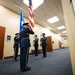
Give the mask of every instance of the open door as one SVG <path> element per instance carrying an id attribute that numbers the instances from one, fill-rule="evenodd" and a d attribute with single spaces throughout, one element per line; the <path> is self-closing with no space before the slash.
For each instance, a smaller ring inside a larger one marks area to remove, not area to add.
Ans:
<path id="1" fill-rule="evenodd" d="M 4 59 L 3 58 L 4 45 L 5 32 L 5 27 L 0 26 L 0 60 Z"/>
<path id="2" fill-rule="evenodd" d="M 46 47 L 46 51 L 51 52 L 53 51 L 52 46 L 52 37 L 51 36 L 47 36 L 49 37 L 45 37 L 47 38 L 46 41 L 47 46 Z"/>

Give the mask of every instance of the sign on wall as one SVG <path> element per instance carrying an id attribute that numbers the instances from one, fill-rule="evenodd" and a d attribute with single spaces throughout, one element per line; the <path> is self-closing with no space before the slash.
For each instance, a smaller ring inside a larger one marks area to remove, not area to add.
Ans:
<path id="1" fill-rule="evenodd" d="M 7 35 L 7 39 L 6 42 L 10 42 L 11 40 L 11 36 L 9 35 Z"/>

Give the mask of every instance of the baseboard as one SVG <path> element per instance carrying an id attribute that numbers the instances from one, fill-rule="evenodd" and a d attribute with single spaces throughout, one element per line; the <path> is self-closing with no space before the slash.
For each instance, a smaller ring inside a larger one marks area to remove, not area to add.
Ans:
<path id="1" fill-rule="evenodd" d="M 35 50 L 31 50 L 31 53 L 29 54 L 35 54 Z M 39 48 L 38 53 L 41 53 L 42 51 L 42 49 L 40 49 Z"/>
<path id="2" fill-rule="evenodd" d="M 53 49 L 53 52 L 55 50 L 59 50 L 61 48 L 56 48 L 58 49 Z"/>
<path id="3" fill-rule="evenodd" d="M 13 56 L 6 56 L 8 57 L 4 57 L 4 59 L 7 59 L 15 57 Z M 31 53 L 28 54 L 34 54 L 35 52 L 34 51 L 36 50 L 31 50 Z M 42 51 L 42 49 L 41 49 L 38 50 L 40 54 Z M 18 56 L 20 56 L 19 54 Z"/>
<path id="4" fill-rule="evenodd" d="M 63 48 L 53 49 L 54 50 L 58 50 L 68 48 L 70 47 L 61 47 Z"/>
<path id="5" fill-rule="evenodd" d="M 15 56 L 6 56 L 8 57 L 4 57 L 4 59 L 13 58 Z"/>
<path id="6" fill-rule="evenodd" d="M 8 57 L 4 57 L 4 59 L 13 58 L 15 56 L 6 56 Z M 18 56 L 20 56 L 19 54 Z"/>

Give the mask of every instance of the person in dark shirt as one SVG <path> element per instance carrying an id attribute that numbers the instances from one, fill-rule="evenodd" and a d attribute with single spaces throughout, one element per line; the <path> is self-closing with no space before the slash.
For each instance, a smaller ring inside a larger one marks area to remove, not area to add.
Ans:
<path id="1" fill-rule="evenodd" d="M 45 33 L 42 33 L 42 38 L 40 40 L 43 52 L 43 57 L 46 57 L 46 40 Z"/>
<path id="2" fill-rule="evenodd" d="M 38 42 L 39 38 L 38 40 L 37 35 L 35 35 L 34 38 L 33 42 L 34 42 L 35 54 L 35 56 L 38 56 Z"/>
<path id="3" fill-rule="evenodd" d="M 29 23 L 24 23 L 23 25 L 24 27 L 22 31 L 20 33 L 20 45 L 21 49 L 20 54 L 20 70 L 23 72 L 31 70 L 31 68 L 27 66 L 28 62 L 29 48 L 31 46 L 30 43 L 29 34 L 34 34 L 34 33 L 29 26 Z"/>
<path id="4" fill-rule="evenodd" d="M 14 57 L 13 61 L 18 61 L 17 58 L 18 54 L 19 44 L 20 38 L 19 37 L 19 33 L 16 33 L 14 39 L 14 47 L 13 45 L 14 49 Z"/>

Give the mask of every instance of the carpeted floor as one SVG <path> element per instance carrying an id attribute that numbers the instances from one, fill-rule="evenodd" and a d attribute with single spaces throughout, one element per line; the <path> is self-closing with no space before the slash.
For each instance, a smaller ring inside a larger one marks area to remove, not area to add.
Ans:
<path id="1" fill-rule="evenodd" d="M 69 50 L 67 47 L 66 49 L 62 49 L 53 51 L 54 52 L 49 52 L 47 53 L 47 57 L 45 58 L 42 57 L 42 53 L 38 54 L 40 55 L 36 57 L 34 55 L 30 55 L 29 57 L 29 61 L 28 66 L 32 67 L 31 68 L 31 70 L 23 73 L 23 72 L 20 71 L 19 62 L 20 61 L 16 62 L 13 62 L 13 59 L 11 58 L 12 59 L 0 60 L 0 75 L 73 75 L 72 72 L 71 60 L 70 59 Z"/>

